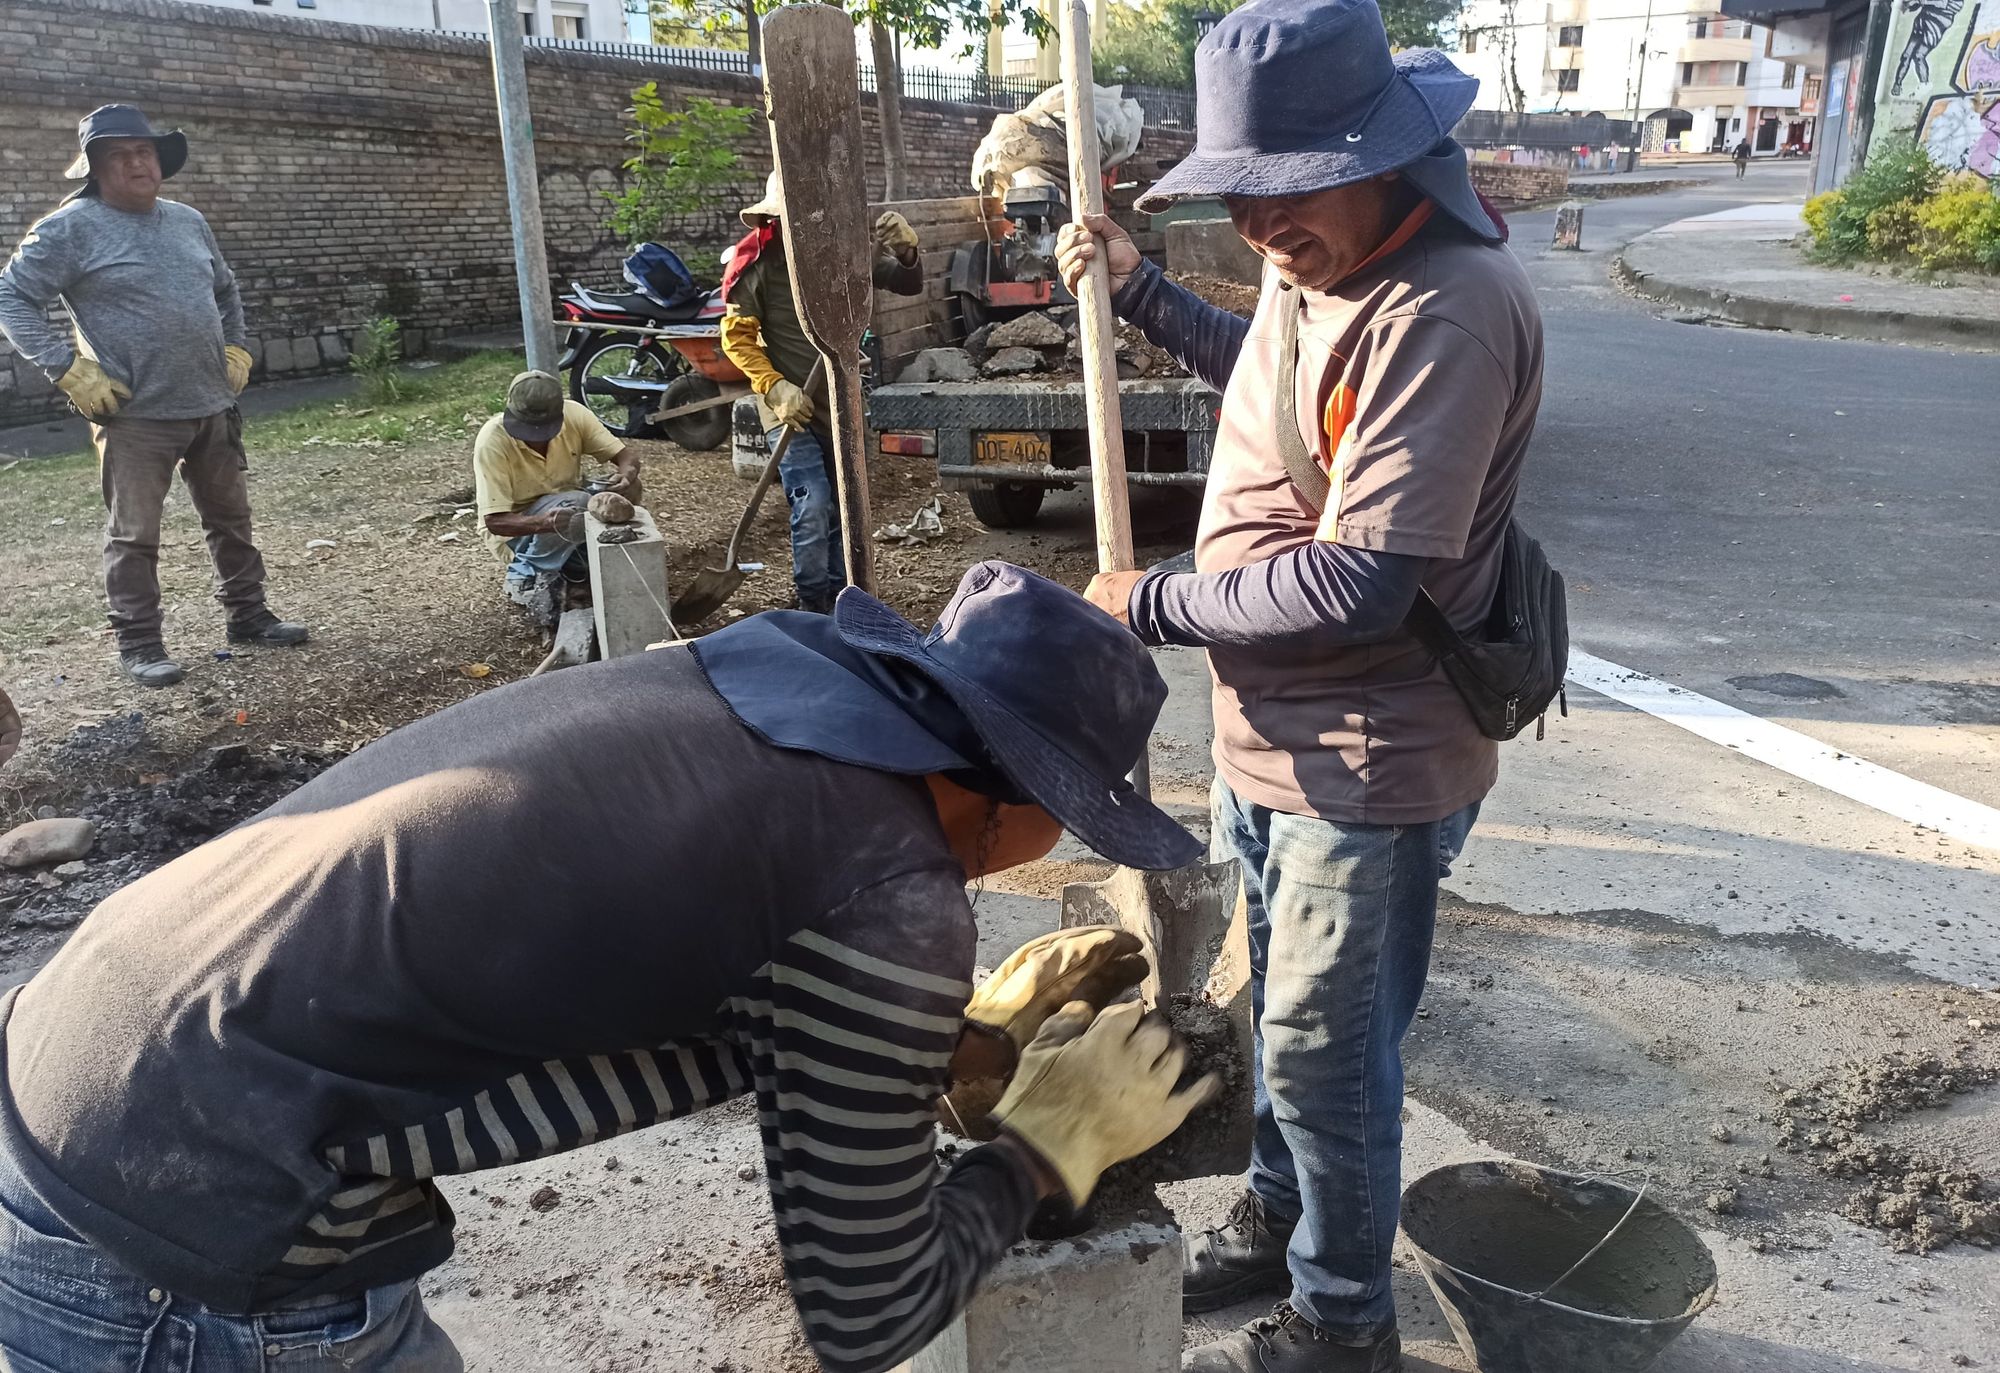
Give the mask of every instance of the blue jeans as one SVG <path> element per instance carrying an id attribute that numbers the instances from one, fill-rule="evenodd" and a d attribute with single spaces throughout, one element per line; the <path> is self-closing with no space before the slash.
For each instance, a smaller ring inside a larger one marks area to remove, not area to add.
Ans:
<path id="1" fill-rule="evenodd" d="M 809 428 L 797 430 L 780 464 L 779 474 L 790 509 L 790 534 L 795 588 L 802 609 L 827 610 L 846 581 L 841 517 L 835 484 L 823 444 Z M 768 432 L 767 441 L 774 450 L 785 431 L 782 426 Z"/>
<path id="2" fill-rule="evenodd" d="M 61 1223 L 4 1158 L 0 1158 L 0 1369 L 15 1373 L 313 1373 L 366 1369 L 373 1373 L 460 1373 L 464 1365 L 450 1339 L 429 1319 L 414 1281 L 369 1290 L 364 1294 L 246 1316 L 225 1315 L 156 1287 L 122 1268 Z"/>
<path id="3" fill-rule="evenodd" d="M 508 580 L 531 580 L 539 573 L 553 573 L 561 570 L 571 559 L 583 557 L 583 544 L 553 532 L 517 536 L 506 541 L 512 555 L 506 573 Z M 546 514 L 558 508 L 583 509 L 589 496 L 583 491 L 566 491 L 547 494 L 531 503 L 522 514 Z"/>
<path id="4" fill-rule="evenodd" d="M 1346 824 L 1280 812 L 1242 800 L 1218 777 L 1213 790 L 1212 857 L 1239 860 L 1243 871 L 1255 1022 L 1255 1131 L 1248 1185 L 1274 1217 L 1298 1221 L 1287 1253 L 1295 1308 L 1313 1324 L 1349 1337 L 1372 1332 L 1395 1318 L 1389 1273 L 1400 1205 L 1403 1078 L 1400 1044 L 1423 995 L 1435 922 L 1438 884 L 1456 858 L 1477 815 L 1477 803 L 1440 821 L 1392 826 Z"/>

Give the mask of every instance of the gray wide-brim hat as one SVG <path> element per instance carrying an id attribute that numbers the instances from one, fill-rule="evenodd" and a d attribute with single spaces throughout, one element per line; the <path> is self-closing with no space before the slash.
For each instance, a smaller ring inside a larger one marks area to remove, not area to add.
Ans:
<path id="1" fill-rule="evenodd" d="M 184 131 L 155 132 L 139 107 L 127 104 L 108 104 L 94 110 L 80 120 L 78 128 L 79 153 L 63 174 L 67 179 L 80 180 L 90 177 L 89 150 L 92 143 L 106 139 L 143 138 L 152 140 L 157 150 L 163 179 L 171 178 L 185 165 L 188 154 L 188 142 Z"/>
<path id="2" fill-rule="evenodd" d="M 1472 105 L 1478 83 L 1434 49 L 1413 49 L 1392 55 L 1375 0 L 1254 0 L 1225 17 L 1196 50 L 1197 141 L 1195 149 L 1137 201 L 1137 209 L 1153 213 L 1190 197 L 1293 197 L 1339 187 L 1403 169 L 1449 141 L 1452 130 Z M 1460 205 L 1444 204 L 1457 218 L 1479 213 L 1469 182 Z"/>

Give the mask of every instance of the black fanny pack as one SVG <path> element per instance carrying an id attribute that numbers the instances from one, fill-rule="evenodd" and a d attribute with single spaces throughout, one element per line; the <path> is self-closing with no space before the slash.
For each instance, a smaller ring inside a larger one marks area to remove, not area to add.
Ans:
<path id="1" fill-rule="evenodd" d="M 1544 733 L 1543 716 L 1553 702 L 1567 715 L 1565 684 L 1568 650 L 1566 595 L 1563 577 L 1550 566 L 1539 543 L 1510 518 L 1504 537 L 1499 582 L 1488 617 L 1473 639 L 1459 634 L 1426 590 L 1420 588 L 1403 624 L 1436 658 L 1485 737 L 1502 741 L 1514 738 L 1532 720 L 1537 722 L 1537 739 Z M 1309 453 L 1301 437 L 1295 401 L 1299 327 L 1304 301 L 1296 297 L 1284 314 L 1276 413 L 1277 444 L 1289 476 L 1313 509 L 1323 511 L 1330 493 L 1330 481 Z"/>

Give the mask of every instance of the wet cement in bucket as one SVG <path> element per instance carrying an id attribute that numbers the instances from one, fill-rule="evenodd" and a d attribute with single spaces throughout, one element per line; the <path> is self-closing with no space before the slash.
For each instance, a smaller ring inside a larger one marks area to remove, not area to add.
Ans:
<path id="1" fill-rule="evenodd" d="M 1565 1280 L 1562 1276 L 1612 1229 L 1632 1204 L 1634 1189 L 1608 1180 L 1580 1178 L 1519 1163 L 1489 1162 L 1440 1168 L 1413 1183 L 1404 1199 L 1403 1224 L 1462 1347 L 1484 1373 L 1518 1373 L 1523 1370 L 1641 1369 L 1651 1362 L 1714 1297 L 1715 1262 L 1695 1231 L 1650 1197 L 1644 1198 L 1608 1243 Z M 1546 1292 L 1542 1302 L 1525 1299 Z"/>

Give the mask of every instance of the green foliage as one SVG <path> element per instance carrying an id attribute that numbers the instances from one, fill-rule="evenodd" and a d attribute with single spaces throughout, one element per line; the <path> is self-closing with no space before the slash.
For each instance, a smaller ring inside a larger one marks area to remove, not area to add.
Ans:
<path id="1" fill-rule="evenodd" d="M 1880 207 L 1869 214 L 1865 222 L 1865 235 L 1871 255 L 1883 261 L 1900 257 L 1911 245 L 1917 234 L 1918 203 L 1910 200 L 1899 200 Z"/>
<path id="2" fill-rule="evenodd" d="M 1970 173 L 1961 173 L 1947 179 L 1934 196 L 1915 211 L 1916 228 L 1909 249 L 1926 268 L 1969 268 L 2000 269 L 2000 198 L 1989 183 Z"/>
<path id="3" fill-rule="evenodd" d="M 1864 168 L 1849 179 L 1833 201 L 1817 196 L 1808 208 L 1808 228 L 1812 230 L 1814 254 L 1828 260 L 1847 261 L 1875 254 L 1901 254 L 1915 232 L 1914 207 L 1928 199 L 1942 182 L 1943 173 L 1921 146 L 1908 136 L 1890 136 L 1880 143 Z"/>
<path id="4" fill-rule="evenodd" d="M 604 193 L 614 206 L 609 227 L 628 243 L 646 241 L 659 236 L 663 223 L 675 216 L 711 207 L 721 193 L 744 179 L 735 142 L 750 133 L 756 118 L 754 110 L 719 104 L 704 98 L 691 98 L 681 110 L 668 109 L 662 100 L 656 82 L 648 82 L 634 90 L 628 139 L 638 150 L 625 162 L 626 186 L 618 193 Z"/>
<path id="5" fill-rule="evenodd" d="M 401 393 L 398 371 L 402 358 L 402 346 L 399 322 L 390 317 L 373 317 L 366 321 L 358 332 L 350 358 L 350 369 L 360 379 L 363 396 L 372 404 L 385 404 L 398 399 Z"/>
<path id="6" fill-rule="evenodd" d="M 1218 15 L 1235 10 L 1244 0 L 1107 0 L 1104 34 L 1092 51 L 1095 79 L 1102 84 L 1134 83 L 1175 88 L 1188 88 L 1193 82 L 1193 58 L 1199 35 L 1195 17 L 1205 11 Z M 1382 0 L 1381 11 L 1391 44 L 1398 48 L 1436 45 L 1443 25 L 1458 13 L 1461 0 Z"/>

